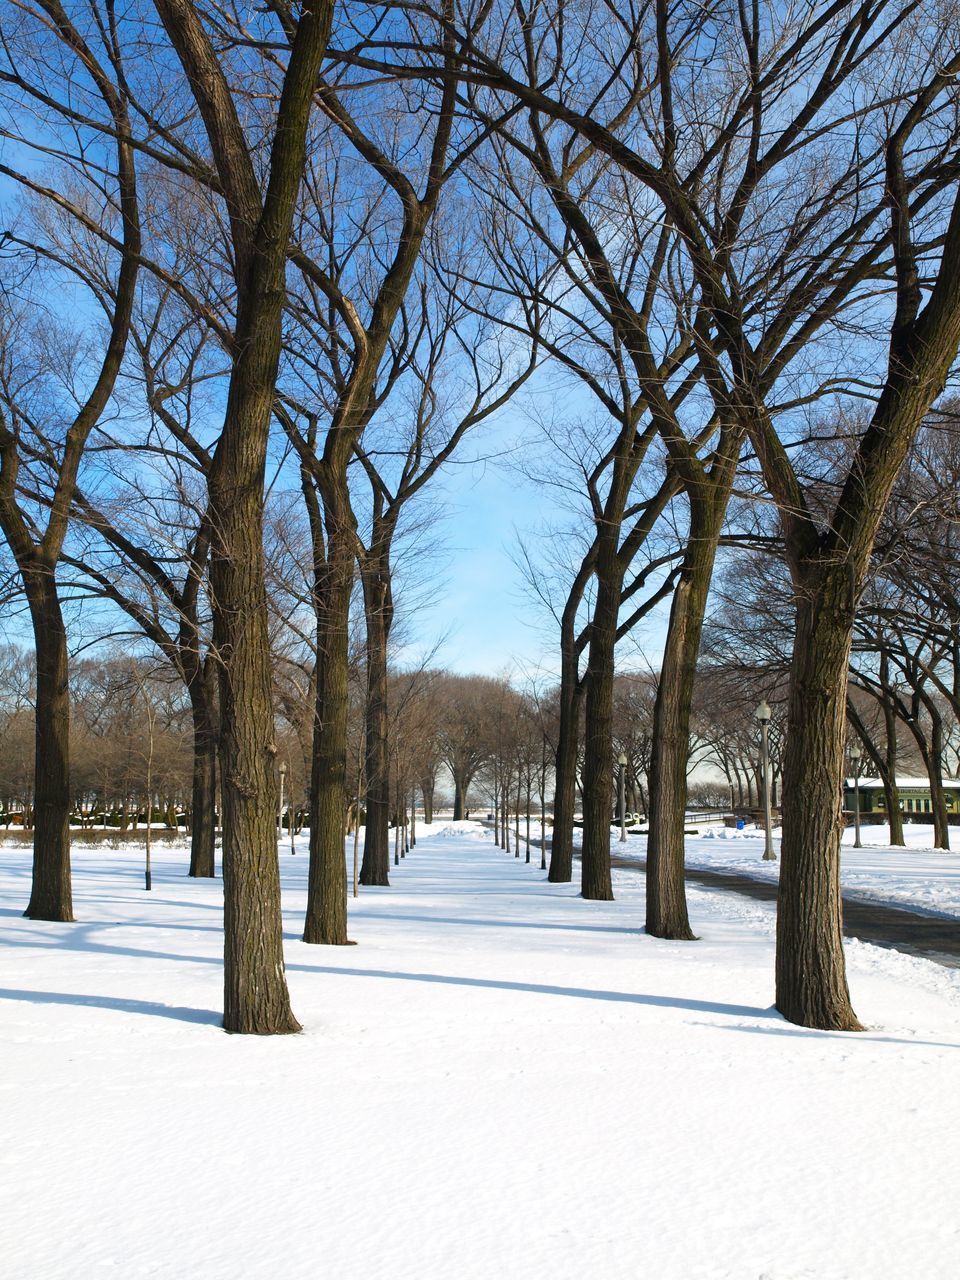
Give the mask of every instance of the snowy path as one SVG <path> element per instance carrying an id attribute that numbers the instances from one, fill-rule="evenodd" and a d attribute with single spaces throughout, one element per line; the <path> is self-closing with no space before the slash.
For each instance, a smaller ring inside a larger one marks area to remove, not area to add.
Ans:
<path id="1" fill-rule="evenodd" d="M 228 1037 L 217 1026 L 220 995 L 220 885 L 185 879 L 182 853 L 162 852 L 149 896 L 132 852 L 77 857 L 75 925 L 40 925 L 19 919 L 27 881 L 24 853 L 0 849 L 2 1102 L 0 1259 L 15 1280 L 150 1276 L 173 1280 L 541 1278 L 545 1280 L 722 1277 L 953 1277 L 960 1251 L 957 1209 L 960 1033 L 960 973 L 855 943 L 848 952 L 856 1010 L 876 1029 L 860 1036 L 826 1035 L 789 1027 L 772 1010 L 772 910 L 695 890 L 690 895 L 702 942 L 669 944 L 644 937 L 642 885 L 626 872 L 615 903 L 587 903 L 496 848 L 472 823 L 457 832 L 420 841 L 386 890 L 365 890 L 351 917 L 355 948 L 317 949 L 298 941 L 307 859 L 283 854 L 288 973 L 303 1036 L 268 1040 Z"/>

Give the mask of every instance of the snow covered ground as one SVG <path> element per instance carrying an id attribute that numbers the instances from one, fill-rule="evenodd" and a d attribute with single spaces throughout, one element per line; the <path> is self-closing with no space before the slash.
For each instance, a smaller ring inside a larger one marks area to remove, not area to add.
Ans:
<path id="1" fill-rule="evenodd" d="M 845 893 L 891 905 L 960 918 L 960 854 L 933 849 L 933 825 L 906 824 L 905 831 L 906 848 L 890 847 L 887 826 L 863 826 L 861 834 L 862 849 L 854 849 L 854 830 L 845 831 L 841 854 L 841 883 Z M 701 836 L 687 838 L 687 863 L 692 867 L 739 871 L 762 878 L 777 878 L 779 863 L 762 862 L 763 832 L 753 829 L 740 832 L 721 827 L 700 828 Z M 950 828 L 953 842 L 960 848 L 960 828 Z M 779 853 L 780 830 L 773 830 L 774 849 Z"/>
<path id="2" fill-rule="evenodd" d="M 861 849 L 855 849 L 853 829 L 844 832 L 841 860 L 841 883 L 845 894 L 898 907 L 960 919 L 960 853 L 933 849 L 933 825 L 907 824 L 905 830 L 906 849 L 889 846 L 887 826 L 862 826 Z M 718 824 L 705 824 L 690 820 L 687 830 L 699 833 L 686 839 L 686 862 L 688 867 L 739 873 L 775 882 L 779 874 L 779 861 L 763 862 L 764 832 L 751 824 L 741 832 Z M 646 851 L 646 837 L 628 833 L 626 844 L 620 844 L 614 828 L 612 849 L 618 856 L 643 858 Z M 960 851 L 960 827 L 950 827 L 951 840 Z M 780 829 L 775 827 L 772 833 L 775 852 L 779 855 Z M 581 833 L 575 832 L 575 844 Z"/>
<path id="3" fill-rule="evenodd" d="M 136 851 L 76 852 L 74 925 L 23 921 L 29 873 L 25 851 L 0 848 L 1 1040 L 0 1272 L 17 1280 L 158 1277 L 173 1280 L 448 1280 L 631 1280 L 647 1272 L 658 1280 L 955 1277 L 960 1261 L 960 1141 L 960 971 L 856 942 L 847 945 L 854 1006 L 871 1029 L 860 1035 L 821 1034 L 789 1026 L 773 1010 L 773 911 L 767 905 L 691 889 L 700 943 L 663 943 L 644 935 L 642 878 L 619 873 L 614 903 L 582 902 L 573 886 L 550 886 L 539 868 L 501 853 L 476 823 L 435 825 L 381 890 L 362 890 L 350 922 L 356 948 L 322 949 L 300 943 L 307 858 L 282 852 L 289 985 L 304 1034 L 272 1039 L 229 1037 L 219 1029 L 221 885 L 186 878 L 184 850 L 155 850 L 153 892 L 145 894 Z"/>

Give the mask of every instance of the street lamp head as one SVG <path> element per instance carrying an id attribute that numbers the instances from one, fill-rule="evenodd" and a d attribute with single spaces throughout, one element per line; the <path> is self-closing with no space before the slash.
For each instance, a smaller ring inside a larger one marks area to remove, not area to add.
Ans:
<path id="1" fill-rule="evenodd" d="M 756 719 L 762 724 L 768 723 L 771 718 L 771 708 L 764 698 L 757 707 L 754 714 Z"/>
<path id="2" fill-rule="evenodd" d="M 287 765 L 285 761 L 281 761 L 279 765 L 279 772 L 281 776 L 285 775 L 287 771 Z"/>
<path id="3" fill-rule="evenodd" d="M 621 753 L 618 759 L 618 763 L 621 767 L 625 767 L 628 762 L 627 756 L 623 753 Z"/>
<path id="4" fill-rule="evenodd" d="M 859 762 L 862 758 L 863 754 L 861 747 L 855 743 L 849 748 L 849 758 L 855 763 Z"/>

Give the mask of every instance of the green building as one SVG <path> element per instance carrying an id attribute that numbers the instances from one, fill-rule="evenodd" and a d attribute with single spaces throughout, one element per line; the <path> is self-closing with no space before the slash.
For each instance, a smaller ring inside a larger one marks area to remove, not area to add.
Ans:
<path id="1" fill-rule="evenodd" d="M 931 794 L 928 780 L 905 777 L 897 779 L 901 811 L 905 819 L 923 822 L 932 813 Z M 859 779 L 859 805 L 861 817 L 884 820 L 886 815 L 886 803 L 883 785 L 880 779 L 868 777 Z M 944 789 L 948 814 L 960 816 L 960 780 L 944 779 L 942 784 Z M 852 814 L 855 803 L 854 779 L 846 778 L 844 785 L 844 809 Z"/>

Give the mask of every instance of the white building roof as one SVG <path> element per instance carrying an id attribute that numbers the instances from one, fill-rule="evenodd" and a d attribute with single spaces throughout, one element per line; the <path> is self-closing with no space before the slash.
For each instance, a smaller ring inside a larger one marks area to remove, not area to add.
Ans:
<path id="1" fill-rule="evenodd" d="M 920 778 L 910 777 L 898 777 L 896 781 L 897 787 L 901 789 L 929 789 L 929 779 L 925 777 Z M 881 779 L 869 777 L 860 777 L 859 782 L 860 790 L 882 790 L 884 785 Z M 960 779 L 942 779 L 942 785 L 945 789 L 956 790 L 960 789 Z M 854 779 L 850 777 L 845 780 L 845 786 L 852 789 L 854 785 Z"/>

